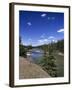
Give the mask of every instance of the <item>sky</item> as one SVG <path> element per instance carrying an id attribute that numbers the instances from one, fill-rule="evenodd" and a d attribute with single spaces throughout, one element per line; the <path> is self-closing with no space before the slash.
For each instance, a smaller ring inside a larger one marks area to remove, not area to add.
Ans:
<path id="1" fill-rule="evenodd" d="M 19 11 L 19 36 L 20 36 L 22 40 L 22 44 L 25 45 L 29 45 L 36 46 L 46 44 L 53 42 L 58 42 L 56 41 L 64 39 L 64 13 L 52 12 L 44 12 L 30 11 Z"/>

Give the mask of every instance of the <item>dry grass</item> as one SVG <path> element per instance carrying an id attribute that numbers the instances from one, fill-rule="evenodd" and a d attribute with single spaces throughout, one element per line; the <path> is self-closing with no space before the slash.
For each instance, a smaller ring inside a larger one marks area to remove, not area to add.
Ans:
<path id="1" fill-rule="evenodd" d="M 20 58 L 19 63 L 19 79 L 24 79 L 29 78 L 27 79 L 32 78 L 46 78 L 47 76 L 47 78 L 51 76 L 47 75 L 49 74 L 45 72 L 41 67 L 36 64 L 33 63 L 28 60 L 27 59 L 27 58 L 20 57 L 19 60 Z"/>

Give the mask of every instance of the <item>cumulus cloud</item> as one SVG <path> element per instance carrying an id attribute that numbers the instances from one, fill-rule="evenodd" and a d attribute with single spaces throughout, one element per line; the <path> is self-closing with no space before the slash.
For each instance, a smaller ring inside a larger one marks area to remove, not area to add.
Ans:
<path id="1" fill-rule="evenodd" d="M 59 29 L 57 32 L 59 33 L 64 32 L 64 29 Z"/>
<path id="2" fill-rule="evenodd" d="M 52 36 L 49 36 L 48 40 L 49 39 L 52 39 L 56 37 Z"/>
<path id="3" fill-rule="evenodd" d="M 31 22 L 26 23 L 30 26 L 32 25 Z"/>
<path id="4" fill-rule="evenodd" d="M 41 42 L 47 42 L 49 40 L 47 39 L 42 39 L 37 41 Z"/>
<path id="5" fill-rule="evenodd" d="M 58 41 L 54 38 L 50 39 L 44 38 L 46 39 L 42 39 L 38 40 L 37 45 L 39 45 L 48 44 L 53 42 L 56 43 Z"/>
<path id="6" fill-rule="evenodd" d="M 42 16 L 40 17 L 45 17 L 47 15 L 44 13 L 40 15 Z"/>
<path id="7" fill-rule="evenodd" d="M 48 40 L 49 39 L 44 39 L 44 42 L 47 42 Z"/>
<path id="8" fill-rule="evenodd" d="M 56 44 L 57 40 L 54 36 L 50 36 L 49 35 L 48 40 L 50 40 L 50 44 L 52 42 L 55 42 Z"/>
<path id="9" fill-rule="evenodd" d="M 44 41 L 42 40 L 38 40 L 38 42 L 42 43 Z"/>
<path id="10" fill-rule="evenodd" d="M 47 44 L 51 41 L 47 39 L 41 39 L 37 41 L 39 42 L 37 43 L 42 44 Z"/>

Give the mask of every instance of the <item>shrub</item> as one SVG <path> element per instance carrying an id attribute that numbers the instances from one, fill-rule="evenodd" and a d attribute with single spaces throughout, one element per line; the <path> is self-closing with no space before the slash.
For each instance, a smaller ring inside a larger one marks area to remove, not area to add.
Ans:
<path id="1" fill-rule="evenodd" d="M 19 45 L 19 55 L 25 57 L 27 57 L 26 52 L 27 52 L 24 46 L 23 45 Z"/>
<path id="2" fill-rule="evenodd" d="M 40 60 L 39 65 L 49 74 L 53 77 L 56 77 L 57 76 L 56 67 L 55 60 L 57 60 L 53 57 L 55 56 L 50 55 L 49 56 L 45 56 Z"/>

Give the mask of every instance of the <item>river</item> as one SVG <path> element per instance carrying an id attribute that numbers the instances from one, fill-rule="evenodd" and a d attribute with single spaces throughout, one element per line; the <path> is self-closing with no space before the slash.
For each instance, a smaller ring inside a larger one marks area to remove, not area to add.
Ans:
<path id="1" fill-rule="evenodd" d="M 35 62 L 41 58 L 42 58 L 44 54 L 43 50 L 39 49 L 32 49 L 31 51 L 27 52 L 27 57 L 30 58 Z"/>

